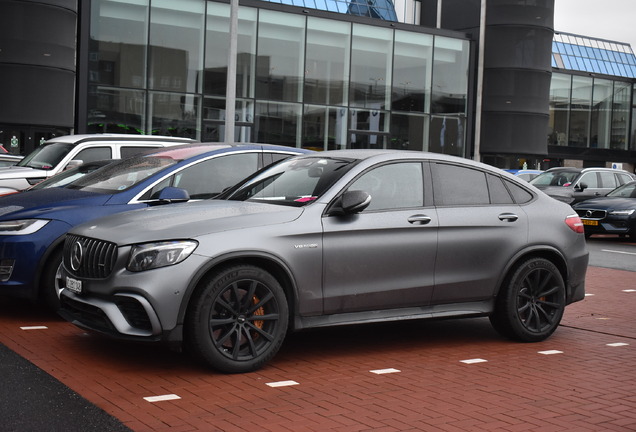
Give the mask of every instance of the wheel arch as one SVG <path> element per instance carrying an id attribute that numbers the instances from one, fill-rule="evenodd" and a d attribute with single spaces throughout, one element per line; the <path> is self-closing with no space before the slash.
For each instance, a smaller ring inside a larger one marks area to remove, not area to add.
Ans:
<path id="1" fill-rule="evenodd" d="M 181 304 L 178 319 L 178 324 L 183 324 L 190 308 L 190 303 L 191 299 L 198 290 L 202 289 L 203 284 L 213 275 L 222 269 L 236 265 L 252 265 L 263 269 L 271 274 L 281 285 L 286 296 L 289 308 L 289 329 L 293 324 L 293 318 L 296 314 L 297 300 L 297 285 L 288 266 L 279 258 L 273 255 L 260 252 L 242 252 L 239 254 L 228 254 L 211 260 L 195 274 L 188 286 L 184 301 Z"/>
<path id="2" fill-rule="evenodd" d="M 543 258 L 549 261 L 555 265 L 561 275 L 566 288 L 566 299 L 570 297 L 571 295 L 568 282 L 568 270 L 566 260 L 562 253 L 555 248 L 551 247 L 533 247 L 520 252 L 510 261 L 502 273 L 498 282 L 495 297 L 498 296 L 505 283 L 520 263 L 532 258 Z"/>
<path id="3" fill-rule="evenodd" d="M 36 268 L 36 274 L 34 294 L 35 298 L 41 298 L 42 292 L 46 285 L 43 280 L 45 276 L 45 270 L 49 263 L 50 258 L 57 252 L 63 248 L 66 232 L 54 241 L 50 245 L 42 256 Z"/>

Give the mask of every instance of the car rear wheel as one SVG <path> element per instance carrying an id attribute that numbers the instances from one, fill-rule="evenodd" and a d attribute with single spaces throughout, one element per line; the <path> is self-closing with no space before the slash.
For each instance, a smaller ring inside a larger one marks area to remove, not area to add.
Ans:
<path id="1" fill-rule="evenodd" d="M 535 342 L 545 340 L 556 330 L 562 318 L 565 306 L 565 287 L 563 279 L 559 271 L 554 264 L 544 258 L 532 258 L 521 263 L 513 269 L 507 278 L 497 298 L 495 311 L 490 320 L 494 328 L 501 334 L 509 338 L 525 342 Z"/>
<path id="2" fill-rule="evenodd" d="M 269 273 L 257 267 L 244 265 L 225 268 L 208 279 L 192 298 L 185 328 L 186 345 L 191 354 L 219 371 L 229 373 L 242 373 L 259 369 L 277 353 L 284 339 L 288 323 L 288 307 L 284 291 L 276 279 Z"/>

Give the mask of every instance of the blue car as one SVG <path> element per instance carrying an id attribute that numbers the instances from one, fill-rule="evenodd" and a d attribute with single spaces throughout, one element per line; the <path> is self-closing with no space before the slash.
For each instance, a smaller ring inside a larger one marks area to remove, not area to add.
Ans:
<path id="1" fill-rule="evenodd" d="M 103 216 L 152 206 L 214 197 L 263 167 L 293 155 L 311 152 L 300 148 L 259 144 L 203 144 L 199 143 L 158 149 L 112 163 L 80 178 L 64 187 L 35 190 L 0 197 L 0 293 L 36 300 L 44 300 L 53 310 L 59 307 L 59 267 L 61 262 L 63 241 L 66 233 L 74 226 Z"/>

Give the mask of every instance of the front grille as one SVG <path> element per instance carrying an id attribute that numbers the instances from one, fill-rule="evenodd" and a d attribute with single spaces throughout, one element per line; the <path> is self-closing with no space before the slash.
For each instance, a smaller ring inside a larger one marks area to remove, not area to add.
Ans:
<path id="1" fill-rule="evenodd" d="M 602 219 L 606 217 L 607 213 L 608 212 L 604 210 L 588 209 L 577 209 L 576 211 L 578 215 L 582 218 L 591 219 Z"/>
<path id="2" fill-rule="evenodd" d="M 117 334 L 117 330 L 103 311 L 97 307 L 70 299 L 70 298 L 62 295 L 60 299 L 61 307 L 61 311 L 68 316 L 72 316 L 72 321 L 76 321 L 83 326 L 95 330 L 110 334 Z"/>
<path id="3" fill-rule="evenodd" d="M 117 248 L 116 244 L 104 241 L 68 234 L 65 241 L 63 256 L 65 268 L 74 275 L 78 277 L 96 279 L 103 279 L 109 276 L 113 269 L 117 256 Z"/>

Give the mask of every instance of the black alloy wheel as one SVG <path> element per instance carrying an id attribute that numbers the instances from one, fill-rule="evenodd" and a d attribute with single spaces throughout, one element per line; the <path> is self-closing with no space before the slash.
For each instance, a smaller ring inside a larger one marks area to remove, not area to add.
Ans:
<path id="1" fill-rule="evenodd" d="M 499 333 L 509 338 L 525 342 L 535 342 L 545 340 L 556 330 L 562 318 L 565 307 L 565 287 L 562 276 L 554 264 L 544 258 L 532 258 L 517 266 L 506 280 L 498 297 L 494 314 L 490 316 L 491 323 Z"/>
<path id="2" fill-rule="evenodd" d="M 192 299 L 186 327 L 187 344 L 194 355 L 217 370 L 228 373 L 239 373 L 252 371 L 260 368 L 274 356 L 281 346 L 286 333 L 288 322 L 288 305 L 283 289 L 273 276 L 258 267 L 242 265 L 225 269 L 214 275 Z"/>

